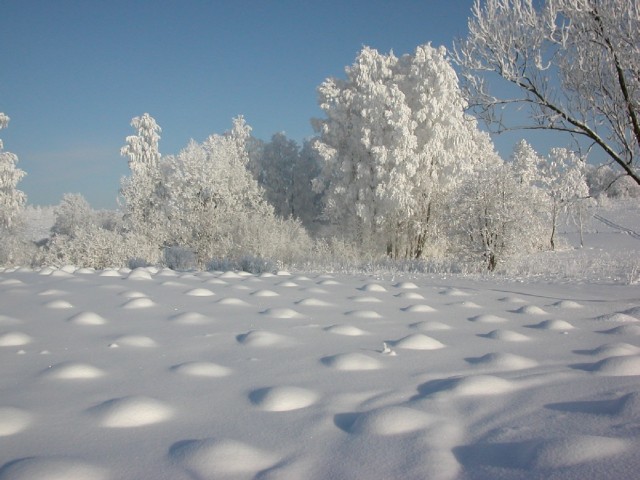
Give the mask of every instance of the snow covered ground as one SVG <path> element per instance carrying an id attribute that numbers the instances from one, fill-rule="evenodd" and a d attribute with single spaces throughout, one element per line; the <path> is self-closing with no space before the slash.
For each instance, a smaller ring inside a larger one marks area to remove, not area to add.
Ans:
<path id="1" fill-rule="evenodd" d="M 180 273 L 154 269 L 92 271 L 65 269 L 0 269 L 0 480 L 207 479 L 248 478 L 271 479 L 633 479 L 640 470 L 640 291 L 638 287 L 586 278 L 581 283 L 428 276 L 385 277 L 309 274 L 250 275 L 233 272 Z M 597 259 L 605 249 L 638 253 L 640 240 L 617 227 L 640 231 L 632 218 L 601 213 L 608 223 L 593 219 L 582 254 Z"/>

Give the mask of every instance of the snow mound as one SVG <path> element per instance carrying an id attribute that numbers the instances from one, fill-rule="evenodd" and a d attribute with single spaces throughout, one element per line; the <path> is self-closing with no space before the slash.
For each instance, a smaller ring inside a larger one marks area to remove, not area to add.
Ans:
<path id="1" fill-rule="evenodd" d="M 116 338 L 114 343 L 117 345 L 140 348 L 151 348 L 159 346 L 154 340 L 149 337 L 141 335 L 126 335 Z"/>
<path id="2" fill-rule="evenodd" d="M 152 280 L 152 277 L 149 271 L 143 268 L 136 268 L 129 273 L 126 278 L 129 280 Z"/>
<path id="3" fill-rule="evenodd" d="M 525 300 L 519 297 L 515 296 L 507 296 L 499 299 L 499 301 L 506 303 L 517 304 L 527 303 L 526 302 Z"/>
<path id="4" fill-rule="evenodd" d="M 632 324 L 628 325 L 623 325 L 607 330 L 601 332 L 601 333 L 621 335 L 640 335 L 640 325 Z"/>
<path id="5" fill-rule="evenodd" d="M 220 278 L 210 278 L 212 279 L 208 279 L 205 283 L 211 285 L 228 285 L 228 282 Z"/>
<path id="6" fill-rule="evenodd" d="M 229 376 L 232 372 L 232 370 L 228 368 L 212 362 L 198 361 L 192 361 L 173 366 L 171 369 L 174 372 L 182 375 L 200 377 L 208 377 L 215 378 Z"/>
<path id="7" fill-rule="evenodd" d="M 410 327 L 413 328 L 424 331 L 437 331 L 450 330 L 451 328 L 450 326 L 441 322 L 437 321 L 424 321 L 411 324 Z"/>
<path id="8" fill-rule="evenodd" d="M 504 323 L 509 321 L 505 318 L 491 314 L 482 314 L 468 318 L 468 320 L 477 323 L 484 323 L 489 324 Z"/>
<path id="9" fill-rule="evenodd" d="M 326 328 L 325 327 L 325 331 L 335 334 L 347 336 L 357 336 L 368 335 L 369 333 L 355 326 L 349 325 L 339 324 L 341 325 L 333 325 Z"/>
<path id="10" fill-rule="evenodd" d="M 202 297 L 206 297 L 213 296 L 216 294 L 215 293 L 208 289 L 204 288 L 195 288 L 185 292 L 185 295 L 191 296 Z"/>
<path id="11" fill-rule="evenodd" d="M 615 356 L 606 358 L 594 364 L 590 369 L 592 371 L 599 374 L 607 376 L 633 376 L 640 375 L 640 355 L 630 355 L 628 356 Z"/>
<path id="12" fill-rule="evenodd" d="M 82 461 L 67 457 L 29 457 L 7 463 L 0 471 L 0 480 L 105 480 L 109 478 L 108 474 L 104 469 L 94 466 Z"/>
<path id="13" fill-rule="evenodd" d="M 361 290 L 365 292 L 386 292 L 387 290 L 385 287 L 379 284 L 375 283 L 368 283 L 359 288 L 359 290 Z"/>
<path id="14" fill-rule="evenodd" d="M 23 323 L 21 320 L 5 315 L 0 314 L 0 325 L 14 325 Z"/>
<path id="15" fill-rule="evenodd" d="M 482 306 L 474 302 L 468 301 L 461 301 L 463 302 L 459 302 L 451 304 L 451 306 L 457 306 L 470 309 L 477 309 L 482 308 Z"/>
<path id="16" fill-rule="evenodd" d="M 419 333 L 406 336 L 399 340 L 390 343 L 398 348 L 416 350 L 433 350 L 440 349 L 446 346 L 439 341 L 426 335 Z"/>
<path id="17" fill-rule="evenodd" d="M 102 403 L 90 409 L 90 413 L 98 418 L 101 426 L 109 428 L 125 428 L 146 426 L 162 422 L 168 419 L 172 416 L 172 410 L 162 402 L 152 398 L 141 396 L 128 396 L 130 397 L 115 398 Z"/>
<path id="18" fill-rule="evenodd" d="M 0 347 L 4 347 L 21 346 L 31 343 L 32 339 L 29 335 L 21 332 L 8 332 L 0 335 Z"/>
<path id="19" fill-rule="evenodd" d="M 359 414 L 349 428 L 350 432 L 355 434 L 376 435 L 386 436 L 403 434 L 421 430 L 433 424 L 436 419 L 431 415 L 416 409 L 398 406 L 391 406 L 373 410 Z"/>
<path id="20" fill-rule="evenodd" d="M 382 318 L 382 317 L 378 312 L 371 310 L 353 310 L 351 311 L 345 312 L 345 315 L 354 317 L 358 318 L 369 319 L 373 319 Z"/>
<path id="21" fill-rule="evenodd" d="M 261 388 L 250 393 L 249 398 L 252 403 L 265 411 L 278 412 L 297 410 L 307 407 L 315 403 L 318 398 L 318 394 L 310 390 L 298 387 L 286 386 L 278 387 Z"/>
<path id="22" fill-rule="evenodd" d="M 444 290 L 439 293 L 446 296 L 460 297 L 461 296 L 468 296 L 471 294 L 457 288 L 448 288 Z"/>
<path id="23" fill-rule="evenodd" d="M 303 316 L 303 315 L 293 309 L 285 307 L 276 307 L 270 308 L 259 313 L 268 316 L 272 318 L 283 319 L 290 319 L 299 318 Z"/>
<path id="24" fill-rule="evenodd" d="M 322 307 L 330 306 L 334 305 L 330 303 L 316 298 L 305 298 L 295 303 L 298 305 L 312 307 Z"/>
<path id="25" fill-rule="evenodd" d="M 68 321 L 76 325 L 93 326 L 103 325 L 109 322 L 97 313 L 85 311 L 71 317 Z"/>
<path id="26" fill-rule="evenodd" d="M 53 300 L 44 304 L 45 307 L 52 309 L 68 309 L 73 308 L 73 305 L 69 302 L 65 300 L 61 300 L 60 299 L 56 300 Z"/>
<path id="27" fill-rule="evenodd" d="M 425 393 L 430 394 L 434 394 L 439 397 L 442 396 L 458 396 L 462 397 L 473 396 L 477 396 L 500 395 L 514 390 L 513 384 L 508 380 L 492 375 L 476 375 L 437 381 L 433 382 L 436 384 L 433 389 L 428 389 Z"/>
<path id="28" fill-rule="evenodd" d="M 537 306 L 533 305 L 525 305 L 513 311 L 515 313 L 531 315 L 544 315 L 548 313 L 541 308 Z"/>
<path id="29" fill-rule="evenodd" d="M 274 465 L 279 459 L 276 455 L 235 440 L 203 439 L 205 440 L 189 440 L 176 443 L 169 449 L 169 456 L 171 460 L 180 465 L 196 480 L 227 477 L 233 475 L 253 478 L 257 473 Z"/>
<path id="30" fill-rule="evenodd" d="M 25 285 L 23 284 L 25 283 L 18 279 L 16 279 L 10 278 L 12 279 L 8 279 L 0 280 L 0 286 L 12 286 Z"/>
<path id="31" fill-rule="evenodd" d="M 220 299 L 217 303 L 221 305 L 236 306 L 249 306 L 251 305 L 247 302 L 243 300 L 236 297 L 225 297 L 227 298 Z"/>
<path id="32" fill-rule="evenodd" d="M 553 319 L 549 319 L 551 320 L 546 320 L 536 324 L 529 326 L 529 328 L 533 328 L 537 329 L 555 331 L 565 331 L 570 330 L 576 328 L 568 322 L 563 320 Z"/>
<path id="33" fill-rule="evenodd" d="M 333 279 L 326 279 L 318 282 L 317 284 L 322 286 L 326 286 L 341 285 L 341 283 Z"/>
<path id="34" fill-rule="evenodd" d="M 538 365 L 539 363 L 532 359 L 510 353 L 498 352 L 492 352 L 480 357 L 465 359 L 470 363 L 485 367 L 501 370 L 518 370 L 532 368 Z"/>
<path id="35" fill-rule="evenodd" d="M 238 279 L 243 278 L 238 273 L 231 271 L 227 271 L 223 273 L 217 278 L 228 279 Z"/>
<path id="36" fill-rule="evenodd" d="M 130 299 L 139 298 L 146 298 L 149 296 L 144 293 L 136 290 L 125 290 L 120 293 L 119 296 Z"/>
<path id="37" fill-rule="evenodd" d="M 189 311 L 191 312 L 185 312 L 175 315 L 170 318 L 170 321 L 182 325 L 203 325 L 212 323 L 213 319 L 198 312 Z"/>
<path id="38" fill-rule="evenodd" d="M 120 277 L 121 275 L 117 270 L 113 269 L 104 269 L 99 275 L 99 276 L 104 277 Z"/>
<path id="39" fill-rule="evenodd" d="M 418 287 L 415 283 L 408 281 L 403 281 L 405 282 L 400 282 L 393 286 L 397 287 L 395 288 L 404 289 L 418 289 Z"/>
<path id="40" fill-rule="evenodd" d="M 278 283 L 277 285 L 281 287 L 291 288 L 300 286 L 296 282 L 289 280 Z"/>
<path id="41" fill-rule="evenodd" d="M 585 435 L 576 435 L 564 437 L 523 443 L 518 453 L 522 463 L 526 468 L 543 469 L 568 467 L 617 455 L 626 451 L 629 447 L 628 443 L 622 439 Z"/>
<path id="42" fill-rule="evenodd" d="M 380 299 L 375 297 L 369 296 L 352 296 L 354 297 L 349 297 L 349 301 L 350 300 L 357 303 L 380 303 L 383 301 Z"/>
<path id="43" fill-rule="evenodd" d="M 266 347 L 288 345 L 291 341 L 288 337 L 268 331 L 258 330 L 253 330 L 247 333 L 239 335 L 236 338 L 238 342 L 244 345 L 255 347 Z"/>
<path id="44" fill-rule="evenodd" d="M 574 301 L 568 300 L 562 300 L 552 304 L 552 306 L 559 308 L 566 309 L 579 309 L 584 307 L 579 303 Z"/>
<path id="45" fill-rule="evenodd" d="M 618 356 L 635 355 L 640 353 L 640 347 L 626 343 L 612 343 L 610 344 L 605 344 L 589 352 L 592 355 L 600 355 L 610 357 Z"/>
<path id="46" fill-rule="evenodd" d="M 64 295 L 68 293 L 66 291 L 58 289 L 47 289 L 37 294 L 40 296 L 53 296 Z"/>
<path id="47" fill-rule="evenodd" d="M 402 292 L 395 295 L 398 298 L 409 300 L 423 300 L 424 296 L 419 293 L 415 292 Z"/>
<path id="48" fill-rule="evenodd" d="M 631 323 L 640 322 L 636 317 L 620 312 L 614 312 L 616 313 L 607 314 L 594 318 L 595 321 L 604 322 Z"/>
<path id="49" fill-rule="evenodd" d="M 432 307 L 428 305 L 424 304 L 414 304 L 416 305 L 411 305 L 402 309 L 404 311 L 410 313 L 425 313 L 434 312 L 437 310 Z"/>
<path id="50" fill-rule="evenodd" d="M 92 365 L 85 363 L 69 362 L 65 362 L 50 367 L 43 372 L 44 375 L 50 378 L 65 380 L 78 380 L 98 378 L 106 374 L 104 371 Z"/>
<path id="51" fill-rule="evenodd" d="M 262 290 L 258 290 L 251 293 L 252 296 L 261 297 L 275 297 L 280 295 L 276 292 L 271 290 L 265 289 L 260 289 Z"/>
<path id="52" fill-rule="evenodd" d="M 25 411 L 24 410 L 12 407 L 0 407 L 0 437 L 12 435 L 20 432 L 26 429 L 32 422 L 32 415 Z"/>
<path id="53" fill-rule="evenodd" d="M 320 360 L 323 364 L 334 369 L 344 371 L 354 371 L 375 370 L 383 368 L 381 361 L 361 353 L 347 353 L 345 354 L 340 354 L 324 357 Z"/>
<path id="54" fill-rule="evenodd" d="M 126 302 L 122 307 L 126 309 L 139 309 L 148 308 L 152 307 L 156 305 L 150 298 L 144 297 L 134 298 Z"/>

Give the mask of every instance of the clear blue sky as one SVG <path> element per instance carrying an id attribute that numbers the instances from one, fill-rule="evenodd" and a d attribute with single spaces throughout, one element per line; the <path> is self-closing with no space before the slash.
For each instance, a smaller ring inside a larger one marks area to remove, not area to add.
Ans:
<path id="1" fill-rule="evenodd" d="M 0 0 L 0 110 L 12 118 L 8 128 L 0 131 L 6 149 L 18 155 L 20 167 L 29 174 L 18 186 L 27 194 L 30 204 L 57 204 L 64 192 L 82 193 L 95 208 L 115 208 L 120 178 L 128 172 L 126 159 L 118 154 L 126 136 L 134 133 L 129 124 L 131 118 L 148 111 L 163 129 L 160 147 L 163 154 L 177 153 L 192 138 L 201 141 L 212 133 L 221 133 L 230 128 L 232 117 L 243 114 L 256 137 L 266 140 L 280 130 L 299 142 L 313 134 L 309 119 L 321 116 L 316 99 L 316 87 L 328 76 L 342 76 L 364 44 L 397 55 L 413 52 L 417 45 L 429 42 L 450 48 L 454 39 L 464 36 L 472 0 L 141 0 Z"/>

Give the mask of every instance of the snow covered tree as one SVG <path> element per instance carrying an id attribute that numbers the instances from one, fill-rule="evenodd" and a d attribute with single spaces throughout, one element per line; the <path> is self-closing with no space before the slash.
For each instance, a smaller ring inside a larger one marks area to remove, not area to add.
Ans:
<path id="1" fill-rule="evenodd" d="M 55 235 L 65 235 L 73 237 L 78 232 L 82 230 L 86 230 L 89 226 L 95 223 L 96 217 L 95 213 L 85 198 L 80 194 L 74 194 L 68 193 L 63 195 L 61 202 L 55 209 L 55 222 L 51 229 L 51 233 Z"/>
<path id="2" fill-rule="evenodd" d="M 319 196 L 312 188 L 312 181 L 319 173 L 319 161 L 317 152 L 313 149 L 310 142 L 306 142 L 301 149 L 295 141 L 286 137 L 285 133 L 278 133 L 273 135 L 270 142 L 263 143 L 259 155 L 254 159 L 252 168 L 260 186 L 264 189 L 266 199 L 274 208 L 276 215 L 285 218 L 297 218 L 308 228 L 314 228 L 314 223 L 319 213 Z"/>
<path id="3" fill-rule="evenodd" d="M 512 118 L 507 107 L 527 107 L 531 120 L 518 128 L 546 129 L 569 133 L 600 147 L 626 174 L 640 185 L 640 76 L 637 69 L 640 63 L 640 3 L 636 0 L 547 0 L 540 2 L 529 0 L 475 0 L 470 20 L 468 37 L 456 46 L 455 60 L 463 68 L 463 76 L 472 107 L 499 131 L 509 128 L 507 121 Z M 519 94 L 506 98 L 499 94 L 494 97 L 488 86 L 499 88 L 499 82 L 485 82 L 494 74 L 511 84 Z"/>
<path id="4" fill-rule="evenodd" d="M 162 245 L 167 231 L 166 218 L 164 211 L 166 200 L 165 184 L 161 162 L 161 156 L 158 148 L 161 130 L 154 118 L 145 112 L 142 116 L 132 118 L 131 125 L 138 134 L 126 137 L 126 144 L 121 150 L 121 155 L 127 156 L 131 175 L 122 179 L 121 186 L 121 194 L 124 200 L 125 218 L 130 231 L 148 238 L 152 244 Z"/>
<path id="5" fill-rule="evenodd" d="M 574 206 L 579 215 L 580 202 L 587 198 L 589 193 L 585 172 L 585 162 L 573 152 L 563 148 L 553 148 L 549 154 L 547 161 L 541 163 L 541 169 L 539 179 L 541 185 L 548 198 L 551 232 L 549 236 L 550 249 L 555 250 L 555 240 L 559 217 L 562 212 L 573 213 Z"/>
<path id="6" fill-rule="evenodd" d="M 367 251 L 387 252 L 390 256 L 419 258 L 425 254 L 429 236 L 436 231 L 440 206 L 459 181 L 479 164 L 496 161 L 497 157 L 488 136 L 479 131 L 473 118 L 464 114 L 466 104 L 458 87 L 457 77 L 446 57 L 446 50 L 426 44 L 417 48 L 414 54 L 397 58 L 392 54 L 384 55 L 366 46 L 351 67 L 346 68 L 347 80 L 329 78 L 319 88 L 320 106 L 326 115 L 325 119 L 314 121 L 320 137 L 314 145 L 325 163 L 314 187 L 325 194 L 325 217 Z"/>
<path id="7" fill-rule="evenodd" d="M 278 133 L 272 136 L 271 141 L 265 144 L 260 162 L 260 170 L 258 178 L 259 184 L 264 188 L 267 201 L 274 207 L 276 214 L 284 218 L 296 216 L 296 210 L 294 201 L 295 173 L 300 156 L 300 150 L 296 142 L 288 138 L 282 133 Z"/>
<path id="8" fill-rule="evenodd" d="M 262 227 L 273 215 L 273 209 L 264 199 L 262 190 L 247 168 L 249 158 L 246 147 L 251 129 L 241 117 L 234 119 L 232 130 L 223 135 L 212 135 L 200 145 L 193 140 L 176 156 L 167 158 L 169 173 L 166 187 L 169 197 L 167 214 L 171 226 L 167 244 L 191 248 L 196 254 L 201 265 L 216 255 L 225 256 L 238 246 L 249 241 L 237 238 L 236 233 L 241 224 L 250 220 Z"/>
<path id="9" fill-rule="evenodd" d="M 541 206 L 539 189 L 528 182 L 522 182 L 522 173 L 517 163 L 500 163 L 488 165 L 475 174 L 467 177 L 456 191 L 455 212 L 453 216 L 454 233 L 458 235 L 456 248 L 461 248 L 461 256 L 483 264 L 487 270 L 492 271 L 510 259 L 542 248 L 545 213 Z"/>
<path id="10" fill-rule="evenodd" d="M 0 139 L 0 229 L 8 229 L 12 227 L 15 220 L 26 202 L 26 197 L 24 193 L 16 188 L 18 183 L 27 174 L 22 170 L 17 167 L 18 158 L 14 153 L 3 151 L 3 143 Z M 10 118 L 0 111 L 0 129 L 4 128 L 8 125 Z"/>

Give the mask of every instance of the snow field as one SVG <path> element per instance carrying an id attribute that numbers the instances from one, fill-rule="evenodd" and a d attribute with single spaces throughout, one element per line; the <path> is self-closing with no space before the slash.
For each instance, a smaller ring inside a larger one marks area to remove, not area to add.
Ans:
<path id="1" fill-rule="evenodd" d="M 0 480 L 219 479 L 349 479 L 636 478 L 640 468 L 638 422 L 640 418 L 640 309 L 636 286 L 518 284 L 457 279 L 435 280 L 425 277 L 402 280 L 355 276 L 250 275 L 233 272 L 182 273 L 155 269 L 89 271 L 67 268 L 0 270 Z"/>

